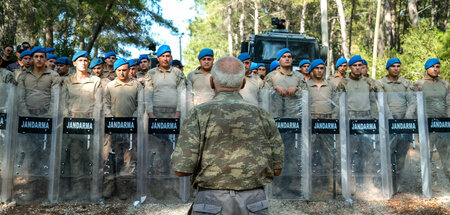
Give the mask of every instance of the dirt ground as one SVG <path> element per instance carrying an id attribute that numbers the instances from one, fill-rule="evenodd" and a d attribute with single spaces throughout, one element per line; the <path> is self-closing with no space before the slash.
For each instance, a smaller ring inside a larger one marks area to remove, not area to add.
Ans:
<path id="1" fill-rule="evenodd" d="M 284 215 L 303 214 L 418 214 L 422 215 L 429 214 L 450 214 L 450 196 L 446 196 L 429 199 L 424 199 L 416 195 L 404 194 L 398 194 L 388 201 L 356 201 L 351 205 L 346 204 L 342 199 L 322 201 L 290 201 L 270 200 L 270 214 Z M 139 215 L 143 214 L 166 215 L 171 215 L 186 214 L 191 204 L 150 204 L 146 203 L 137 207 L 134 206 L 130 203 L 85 204 L 66 204 L 68 203 L 53 205 L 18 205 L 13 202 L 11 203 L 2 203 L 0 206 L 0 214 L 35 214 L 42 215 L 47 214 L 51 215 L 64 214 L 126 214 Z"/>

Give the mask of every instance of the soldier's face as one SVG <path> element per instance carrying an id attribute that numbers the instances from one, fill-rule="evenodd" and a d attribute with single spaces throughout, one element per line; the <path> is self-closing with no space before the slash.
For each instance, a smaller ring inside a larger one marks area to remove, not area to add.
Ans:
<path id="1" fill-rule="evenodd" d="M 401 71 L 401 64 L 397 63 L 396 63 L 392 65 L 388 68 L 388 75 L 394 77 L 398 77 Z"/>
<path id="2" fill-rule="evenodd" d="M 436 64 L 430 67 L 426 70 L 428 75 L 433 78 L 435 78 L 439 76 L 440 72 L 440 64 Z"/>
<path id="3" fill-rule="evenodd" d="M 361 61 L 355 63 L 350 66 L 351 72 L 351 74 L 355 77 L 360 77 L 362 72 L 361 72 L 363 65 Z"/>
<path id="4" fill-rule="evenodd" d="M 110 66 L 114 66 L 113 65 L 116 60 L 116 56 L 109 56 L 109 57 L 105 59 L 106 64 Z"/>
<path id="5" fill-rule="evenodd" d="M 116 73 L 117 77 L 120 81 L 128 81 L 129 77 L 129 65 L 127 64 L 125 64 L 121 66 L 116 69 Z"/>
<path id="6" fill-rule="evenodd" d="M 325 66 L 321 64 L 321 65 L 316 66 L 311 72 L 311 73 L 313 76 L 313 78 L 318 79 L 322 79 L 325 71 Z"/>
<path id="7" fill-rule="evenodd" d="M 310 64 L 303 64 L 300 68 L 301 73 L 304 74 L 308 74 L 308 71 Z"/>
<path id="8" fill-rule="evenodd" d="M 88 65 L 89 65 L 88 58 L 86 57 L 80 57 L 73 62 L 73 64 L 75 67 L 77 71 L 81 71 L 82 72 L 87 71 Z"/>
<path id="9" fill-rule="evenodd" d="M 46 64 L 47 68 L 54 70 L 56 66 L 55 61 L 57 60 L 53 59 L 48 59 L 50 60 L 47 60 Z"/>
<path id="10" fill-rule="evenodd" d="M 145 70 L 145 71 L 149 69 L 150 65 L 149 60 L 147 59 L 142 59 L 139 64 L 139 66 L 141 70 Z"/>
<path id="11" fill-rule="evenodd" d="M 341 73 L 345 73 L 347 70 L 347 63 L 345 63 L 343 64 L 338 67 L 338 71 Z"/>
<path id="12" fill-rule="evenodd" d="M 292 66 L 292 60 L 293 62 L 292 55 L 291 53 L 286 53 L 284 54 L 283 54 L 279 60 L 280 66 L 283 67 L 288 67 Z"/>
<path id="13" fill-rule="evenodd" d="M 172 59 L 171 53 L 169 52 L 167 52 L 161 55 L 157 58 L 160 66 L 165 67 L 163 68 L 167 68 L 170 67 L 170 63 Z"/>
<path id="14" fill-rule="evenodd" d="M 33 56 L 33 65 L 37 68 L 42 68 L 44 67 L 47 60 L 46 57 L 45 53 L 35 53 Z"/>
<path id="15" fill-rule="evenodd" d="M 208 71 L 211 70 L 212 67 L 214 62 L 214 58 L 211 56 L 206 56 L 204 57 L 199 60 L 200 62 L 200 64 L 203 69 Z"/>
<path id="16" fill-rule="evenodd" d="M 243 63 L 245 68 L 246 74 L 248 73 L 252 63 L 253 62 L 249 59 L 245 60 L 241 63 Z"/>
<path id="17" fill-rule="evenodd" d="M 266 68 L 263 66 L 259 66 L 261 67 L 258 67 L 257 71 L 257 75 L 261 77 L 265 77 L 266 73 Z"/>
<path id="18" fill-rule="evenodd" d="M 12 54 L 13 50 L 13 48 L 11 47 L 7 47 L 4 49 L 4 53 L 5 57 L 9 58 Z"/>
<path id="19" fill-rule="evenodd" d="M 129 76 L 132 77 L 136 78 L 136 74 L 138 70 L 138 66 L 132 66 L 131 68 L 130 66 Z"/>
<path id="20" fill-rule="evenodd" d="M 99 76 L 98 77 L 102 75 L 103 71 L 103 65 L 98 65 L 94 67 L 93 66 L 92 70 L 95 76 Z"/>
<path id="21" fill-rule="evenodd" d="M 32 58 L 29 56 L 24 56 L 21 61 L 22 61 L 22 64 L 27 68 L 31 66 L 32 64 Z"/>
<path id="22" fill-rule="evenodd" d="M 60 64 L 57 65 L 57 70 L 58 74 L 62 75 L 67 74 L 70 68 L 70 65 Z"/>
<path id="23" fill-rule="evenodd" d="M 363 64 L 361 70 L 361 75 L 365 75 L 363 76 L 367 75 L 368 71 L 368 66 Z"/>

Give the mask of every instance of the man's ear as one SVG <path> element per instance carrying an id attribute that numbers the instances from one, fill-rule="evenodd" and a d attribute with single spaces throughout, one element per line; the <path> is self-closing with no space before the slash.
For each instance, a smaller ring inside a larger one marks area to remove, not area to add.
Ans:
<path id="1" fill-rule="evenodd" d="M 245 86 L 246 82 L 246 78 L 244 78 L 243 81 L 242 85 L 240 89 L 243 89 Z"/>
<path id="2" fill-rule="evenodd" d="M 212 89 L 215 89 L 215 86 L 212 76 L 210 76 L 210 85 Z"/>

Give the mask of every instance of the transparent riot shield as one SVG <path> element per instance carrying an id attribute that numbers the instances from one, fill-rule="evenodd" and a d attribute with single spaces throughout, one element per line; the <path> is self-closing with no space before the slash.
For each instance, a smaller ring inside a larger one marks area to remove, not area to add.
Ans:
<path id="1" fill-rule="evenodd" d="M 186 92 L 184 89 L 177 97 L 178 109 L 175 107 L 164 107 L 153 100 L 152 95 L 146 95 L 146 105 L 147 113 L 152 112 L 155 117 L 145 114 L 143 119 L 144 123 L 144 136 L 143 153 L 138 153 L 140 154 L 138 166 L 142 167 L 143 188 L 140 192 L 140 201 L 142 202 L 146 199 L 150 202 L 168 203 L 169 202 L 184 202 L 188 201 L 192 194 L 189 177 L 179 177 L 175 175 L 175 171 L 171 167 L 170 156 L 175 148 L 182 121 L 186 113 Z M 175 117 L 178 111 L 181 117 Z"/>
<path id="2" fill-rule="evenodd" d="M 282 97 L 277 91 L 271 90 L 267 91 L 262 89 L 262 106 L 274 117 L 284 143 L 285 155 L 284 166 L 281 175 L 274 178 L 273 182 L 266 187 L 266 191 L 270 199 L 302 199 L 304 194 L 302 188 L 302 149 L 303 145 L 301 132 L 302 128 L 302 92 L 298 91 L 294 96 L 290 96 Z"/>
<path id="3" fill-rule="evenodd" d="M 53 202 L 97 202 L 100 198 L 99 188 L 101 167 L 100 166 L 100 151 L 103 141 L 103 135 L 99 132 L 103 129 L 100 120 L 102 104 L 102 90 L 97 88 L 87 86 L 83 89 L 79 90 L 74 86 L 62 87 L 59 105 L 60 109 L 60 119 L 58 123 L 59 134 L 58 139 L 58 144 L 55 151 L 55 161 L 53 169 L 54 171 L 53 194 L 52 198 Z"/>
<path id="4" fill-rule="evenodd" d="M 449 157 L 450 141 L 450 112 L 448 111 L 450 106 L 450 91 L 443 93 L 433 92 L 432 95 L 428 92 L 417 92 L 417 106 L 419 126 L 419 133 L 421 152 L 421 158 L 422 176 L 423 184 L 422 188 L 424 196 L 428 198 L 435 197 L 441 197 L 448 196 L 450 192 L 450 161 Z"/>
<path id="5" fill-rule="evenodd" d="M 342 93 L 340 99 L 340 129 L 342 181 L 342 189 L 343 197 L 350 202 L 352 198 L 368 200 L 385 199 L 389 199 L 391 195 L 390 188 L 390 165 L 389 149 L 384 135 L 386 132 L 385 112 L 383 108 L 377 108 L 384 106 L 384 95 L 378 95 L 374 93 L 348 92 L 350 93 Z"/>
<path id="6" fill-rule="evenodd" d="M 309 108 L 303 108 L 304 117 L 310 117 L 310 124 L 306 127 L 307 131 L 301 133 L 309 136 L 303 138 L 305 147 L 304 152 L 307 162 L 303 169 L 311 169 L 308 171 L 304 171 L 304 173 L 310 173 L 301 175 L 305 178 L 303 185 L 305 194 L 308 190 L 308 194 L 304 197 L 310 200 L 318 200 L 335 199 L 341 192 L 340 172 L 341 170 L 340 166 L 339 127 L 339 94 L 335 89 L 326 90 L 309 92 L 304 96 L 303 100 L 308 102 L 302 105 Z"/>
<path id="7" fill-rule="evenodd" d="M 1 186 L 0 188 L 1 196 L 0 200 L 4 202 L 8 200 L 11 194 L 8 188 L 8 178 L 11 178 L 10 158 L 13 134 L 14 113 L 15 95 L 15 89 L 14 85 L 10 84 L 6 84 L 2 83 L 0 86 L 0 91 L 3 92 L 0 96 L 0 160 L 0 182 Z"/>
<path id="8" fill-rule="evenodd" d="M 422 191 L 421 167 L 420 164 L 421 160 L 420 153 L 421 148 L 419 143 L 417 113 L 416 96 L 416 92 L 385 92 L 383 99 L 379 94 L 380 108 L 384 108 L 385 114 L 385 119 L 380 118 L 380 124 L 384 119 L 386 128 L 384 135 L 385 140 L 388 144 L 389 148 L 390 165 L 392 173 L 391 184 L 392 182 L 392 194 L 397 197 L 401 198 L 403 194 L 412 195 L 421 195 Z"/>
<path id="9" fill-rule="evenodd" d="M 14 114 L 13 132 L 15 136 L 11 149 L 13 153 L 11 153 L 12 158 L 11 167 L 11 181 L 8 183 L 11 188 L 11 200 L 25 204 L 33 204 L 49 200 L 50 195 L 49 191 L 51 186 L 50 184 L 51 174 L 50 170 L 51 158 L 51 153 L 56 144 L 56 125 L 58 117 L 58 104 L 60 87 L 46 88 L 26 88 L 19 86 L 16 92 L 17 109 Z"/>
<path id="10" fill-rule="evenodd" d="M 137 194 L 138 184 L 137 180 L 138 176 L 137 161 L 139 148 L 142 144 L 143 138 L 143 126 L 142 121 L 144 110 L 143 93 L 142 91 L 137 94 L 137 107 L 134 116 L 122 117 L 114 117 L 106 116 L 104 120 L 105 136 L 102 152 L 103 166 L 102 195 L 104 199 L 109 201 L 126 200 L 135 200 L 138 198 Z"/>

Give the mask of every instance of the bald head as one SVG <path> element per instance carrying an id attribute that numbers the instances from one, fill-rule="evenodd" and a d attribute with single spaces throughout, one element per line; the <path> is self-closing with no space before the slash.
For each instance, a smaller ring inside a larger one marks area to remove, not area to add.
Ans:
<path id="1" fill-rule="evenodd" d="M 228 56 L 221 58 L 216 62 L 212 68 L 211 75 L 214 83 L 217 88 L 233 88 L 240 89 L 242 85 L 244 77 L 245 72 L 245 68 L 243 63 L 235 57 Z"/>

